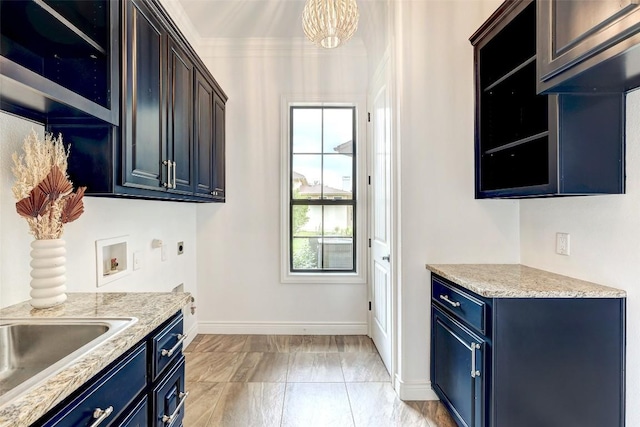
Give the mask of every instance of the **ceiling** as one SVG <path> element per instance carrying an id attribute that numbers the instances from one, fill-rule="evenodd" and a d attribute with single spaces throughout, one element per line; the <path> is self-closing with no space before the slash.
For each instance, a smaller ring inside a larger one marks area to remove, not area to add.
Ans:
<path id="1" fill-rule="evenodd" d="M 306 0 L 179 0 L 187 15 L 201 38 L 210 39 L 227 38 L 231 39 L 248 38 L 267 38 L 288 39 L 303 38 L 304 34 L 301 25 L 301 17 Z M 357 0 L 360 14 L 360 28 L 353 39 L 362 38 L 364 23 L 369 21 L 368 15 L 374 3 L 380 3 L 386 0 Z"/>

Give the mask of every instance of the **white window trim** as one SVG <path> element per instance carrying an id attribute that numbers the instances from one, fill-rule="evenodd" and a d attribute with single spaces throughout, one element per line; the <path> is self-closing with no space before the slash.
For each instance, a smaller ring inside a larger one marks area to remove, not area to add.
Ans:
<path id="1" fill-rule="evenodd" d="M 346 94 L 334 95 L 301 95 L 292 94 L 282 96 L 281 103 L 281 162 L 280 166 L 281 174 L 281 225 L 280 229 L 281 251 L 281 283 L 309 284 L 367 284 L 367 274 L 368 246 L 367 202 L 366 103 L 366 97 L 360 94 L 350 95 Z M 290 141 L 289 128 L 290 122 L 289 111 L 291 106 L 347 106 L 356 108 L 356 178 L 356 193 L 357 197 L 356 222 L 356 272 L 341 273 L 337 272 L 295 273 L 289 270 L 289 255 L 290 247 L 289 224 L 290 168 Z"/>

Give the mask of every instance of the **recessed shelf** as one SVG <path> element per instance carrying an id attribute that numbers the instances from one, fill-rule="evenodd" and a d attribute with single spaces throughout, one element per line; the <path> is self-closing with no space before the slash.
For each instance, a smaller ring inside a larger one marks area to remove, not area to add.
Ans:
<path id="1" fill-rule="evenodd" d="M 130 274 L 131 270 L 129 260 L 129 239 L 127 235 L 113 238 L 98 240 L 96 242 L 96 276 L 97 280 L 96 285 L 100 287 Z"/>

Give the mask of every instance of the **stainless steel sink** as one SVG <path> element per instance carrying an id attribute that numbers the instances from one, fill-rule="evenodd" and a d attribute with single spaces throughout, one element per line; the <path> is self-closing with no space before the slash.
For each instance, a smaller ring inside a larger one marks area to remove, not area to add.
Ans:
<path id="1" fill-rule="evenodd" d="M 10 400 L 66 367 L 79 358 L 137 321 L 137 318 L 115 318 L 89 319 L 0 319 L 0 405 Z"/>

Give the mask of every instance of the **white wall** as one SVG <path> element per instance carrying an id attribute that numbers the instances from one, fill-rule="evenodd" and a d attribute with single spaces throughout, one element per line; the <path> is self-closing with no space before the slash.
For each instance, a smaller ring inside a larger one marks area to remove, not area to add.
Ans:
<path id="1" fill-rule="evenodd" d="M 367 52 L 367 57 L 369 81 L 371 83 L 373 77 L 389 48 L 393 33 L 392 29 L 393 21 L 392 9 L 389 4 L 389 0 L 371 0 L 359 3 L 360 13 L 357 35 L 362 38 Z"/>
<path id="2" fill-rule="evenodd" d="M 400 345 L 403 355 L 399 363 L 399 380 L 418 393 L 404 396 L 411 398 L 428 397 L 429 359 L 429 276 L 424 263 L 519 263 L 519 207 L 517 201 L 474 199 L 474 141 L 473 52 L 468 39 L 498 4 L 475 1 L 396 1 L 395 40 L 395 59 L 398 100 L 398 142 L 400 151 L 398 180 L 400 187 L 400 230 L 399 245 L 401 262 L 399 279 L 400 313 Z"/>
<path id="3" fill-rule="evenodd" d="M 67 252 L 67 288 L 69 292 L 146 292 L 155 291 L 166 292 L 183 282 L 186 291 L 196 294 L 196 205 L 185 203 L 114 199 L 86 197 L 84 201 L 85 213 L 76 221 L 65 226 L 64 236 Z M 14 180 L 11 170 L 11 153 L 21 150 L 24 138 L 33 127 L 43 136 L 43 126 L 1 112 L 0 120 L 0 308 L 29 299 L 30 243 L 33 238 L 28 232 L 26 221 L 15 212 L 15 200 L 11 191 Z M 99 288 L 96 287 L 96 273 L 95 240 L 128 235 L 130 240 L 130 251 L 141 251 L 144 266 L 129 275 Z M 151 242 L 155 238 L 161 239 L 168 244 L 168 261 L 161 261 L 160 249 L 152 249 Z M 195 325 L 195 317 L 188 314 L 185 318 L 185 331 Z M 177 257 L 177 241 L 185 241 L 185 253 Z"/>
<path id="4" fill-rule="evenodd" d="M 226 108 L 227 203 L 217 205 L 202 205 L 197 207 L 198 250 L 198 284 L 200 300 L 206 308 L 199 315 L 200 330 L 212 332 L 306 332 L 327 333 L 338 331 L 366 331 L 366 286 L 362 284 L 282 284 L 280 277 L 280 248 L 281 240 L 280 219 L 281 159 L 281 102 L 283 96 L 296 95 L 298 99 L 314 99 L 319 95 L 340 98 L 353 94 L 355 98 L 366 96 L 366 57 L 361 55 L 353 57 L 345 50 L 333 54 L 307 55 L 308 47 L 292 48 L 280 43 L 267 41 L 265 47 L 249 42 L 246 50 L 241 43 L 214 50 L 217 56 L 207 56 L 208 49 L 202 49 L 203 59 L 229 98 Z"/>
<path id="5" fill-rule="evenodd" d="M 621 195 L 525 200 L 521 201 L 520 219 L 521 225 L 521 260 L 523 264 L 622 289 L 627 291 L 627 365 L 626 426 L 640 426 L 640 406 L 636 404 L 640 399 L 640 300 L 640 263 L 639 259 L 640 249 L 640 120 L 640 90 L 627 94 L 626 145 L 626 195 Z M 565 232 L 570 234 L 571 240 L 570 257 L 555 254 L 555 232 Z"/>

